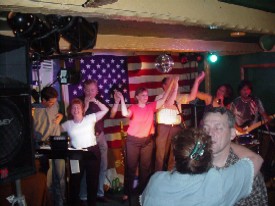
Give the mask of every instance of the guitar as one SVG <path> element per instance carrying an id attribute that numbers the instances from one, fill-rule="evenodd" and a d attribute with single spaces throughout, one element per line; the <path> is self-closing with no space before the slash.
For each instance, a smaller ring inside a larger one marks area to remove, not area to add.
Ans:
<path id="1" fill-rule="evenodd" d="M 236 132 L 237 136 L 244 135 L 249 133 L 262 125 L 266 124 L 266 123 L 275 118 L 275 114 L 269 116 L 270 120 L 263 120 L 255 123 L 249 126 L 243 128 L 241 132 L 240 129 L 236 128 Z"/>

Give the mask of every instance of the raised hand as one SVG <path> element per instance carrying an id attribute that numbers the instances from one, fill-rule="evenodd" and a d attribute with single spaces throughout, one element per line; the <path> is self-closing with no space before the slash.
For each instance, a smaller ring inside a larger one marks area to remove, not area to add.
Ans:
<path id="1" fill-rule="evenodd" d="M 124 99 L 124 98 L 121 92 L 117 91 L 117 95 L 120 99 L 120 100 Z"/>
<path id="2" fill-rule="evenodd" d="M 116 90 L 114 92 L 114 97 L 115 103 L 119 103 L 121 99 L 121 94 L 122 96 L 121 92 L 120 92 Z"/>
<path id="3" fill-rule="evenodd" d="M 196 78 L 199 83 L 201 83 L 205 77 L 205 72 L 203 71 L 196 77 L 198 78 Z"/>

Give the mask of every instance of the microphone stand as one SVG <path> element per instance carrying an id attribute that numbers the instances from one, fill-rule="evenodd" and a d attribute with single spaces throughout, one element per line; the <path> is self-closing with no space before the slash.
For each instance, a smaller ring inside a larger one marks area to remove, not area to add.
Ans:
<path id="1" fill-rule="evenodd" d="M 178 111 L 178 114 L 176 114 L 181 116 L 181 122 L 184 128 L 186 129 L 187 127 L 184 120 L 183 115 L 183 113 L 181 113 L 179 108 L 178 105 L 177 101 L 175 99 L 174 104 L 176 107 Z"/>

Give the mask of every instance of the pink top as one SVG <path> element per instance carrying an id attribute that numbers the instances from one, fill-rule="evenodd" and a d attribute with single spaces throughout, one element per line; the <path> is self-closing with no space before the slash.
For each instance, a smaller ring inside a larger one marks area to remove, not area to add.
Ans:
<path id="1" fill-rule="evenodd" d="M 153 102 L 148 104 L 143 108 L 138 106 L 138 104 L 132 105 L 128 108 L 132 113 L 132 116 L 130 117 L 129 126 L 127 132 L 128 135 L 137 137 L 141 138 L 143 137 L 147 137 L 152 134 L 154 134 L 154 114 L 156 111 L 156 102 Z"/>

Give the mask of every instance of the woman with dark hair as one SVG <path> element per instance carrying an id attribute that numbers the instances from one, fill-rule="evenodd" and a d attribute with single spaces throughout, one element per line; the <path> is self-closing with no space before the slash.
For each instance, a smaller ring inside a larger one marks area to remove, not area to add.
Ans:
<path id="1" fill-rule="evenodd" d="M 129 126 L 127 130 L 126 147 L 126 173 L 125 183 L 126 187 L 124 192 L 127 195 L 136 193 L 141 194 L 145 187 L 149 179 L 151 171 L 151 167 L 153 147 L 153 141 L 152 136 L 155 132 L 154 123 L 154 114 L 166 101 L 169 94 L 176 96 L 178 84 L 178 78 L 173 78 L 168 89 L 165 93 L 162 98 L 154 102 L 148 103 L 148 90 L 145 88 L 141 88 L 137 89 L 135 93 L 135 97 L 137 101 L 137 104 L 134 104 L 127 108 L 123 97 L 121 93 L 117 94 L 120 96 L 121 106 L 122 115 L 129 118 Z M 136 172 L 137 168 L 139 168 L 139 183 L 136 189 L 133 189 L 133 185 Z M 126 200 L 128 196 L 124 196 L 123 199 Z"/>
<path id="2" fill-rule="evenodd" d="M 258 173 L 263 161 L 261 157 L 255 153 L 245 150 L 246 153 L 241 149 L 239 145 L 232 145 L 234 151 L 239 154 L 242 150 L 242 157 L 246 157 L 228 168 L 219 170 L 215 168 L 212 168 L 212 144 L 211 137 L 201 130 L 197 129 L 184 129 L 174 137 L 172 142 L 176 166 L 175 170 L 170 172 L 156 172 L 151 178 L 140 199 L 141 206 L 178 206 L 182 205 L 186 206 L 203 205 L 207 206 L 211 205 L 228 206 L 233 204 L 240 199 L 246 196 L 251 192 L 253 179 L 256 173 Z"/>
<path id="3" fill-rule="evenodd" d="M 91 157 L 80 160 L 79 163 L 80 173 L 71 174 L 71 196 L 72 202 L 70 203 L 74 206 L 80 205 L 79 193 L 80 189 L 80 182 L 85 170 L 86 172 L 87 194 L 88 206 L 95 206 L 96 202 L 98 183 L 100 164 L 100 153 L 99 148 L 96 141 L 95 130 L 95 123 L 104 117 L 108 111 L 108 108 L 102 103 L 95 99 L 93 102 L 98 105 L 101 111 L 84 116 L 85 112 L 85 108 L 84 104 L 81 100 L 76 98 L 72 100 L 68 108 L 68 118 L 70 119 L 62 124 L 62 130 L 67 132 L 70 138 L 70 143 L 73 148 L 78 149 L 85 149 L 91 153 Z"/>
<path id="4" fill-rule="evenodd" d="M 215 92 L 215 96 L 213 96 L 209 94 L 201 92 L 198 92 L 197 94 L 197 98 L 198 98 L 205 101 L 206 109 L 207 110 L 212 107 L 226 107 L 228 108 L 232 100 L 233 91 L 231 85 L 227 84 L 223 84 L 219 86 L 218 86 Z"/>

